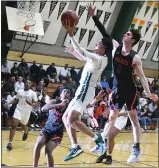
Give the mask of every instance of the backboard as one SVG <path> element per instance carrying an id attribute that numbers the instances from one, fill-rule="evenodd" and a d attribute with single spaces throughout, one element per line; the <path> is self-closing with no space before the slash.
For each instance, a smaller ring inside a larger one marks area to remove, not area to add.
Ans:
<path id="1" fill-rule="evenodd" d="M 8 29 L 12 31 L 26 33 L 35 35 L 39 35 L 44 36 L 44 34 L 43 23 L 42 18 L 40 13 L 35 13 L 35 16 L 33 20 L 35 20 L 36 23 L 35 24 L 32 28 L 31 26 L 28 31 L 24 29 L 25 23 L 29 19 L 22 16 L 17 15 L 17 10 L 19 9 L 15 8 L 14 8 L 6 6 L 6 10 L 8 25 Z"/>

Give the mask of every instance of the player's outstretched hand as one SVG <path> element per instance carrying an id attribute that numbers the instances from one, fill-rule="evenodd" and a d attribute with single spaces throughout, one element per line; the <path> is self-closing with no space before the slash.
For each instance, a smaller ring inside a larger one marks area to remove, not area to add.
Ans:
<path id="1" fill-rule="evenodd" d="M 95 16 L 95 11 L 96 7 L 93 8 L 92 4 L 90 2 L 87 6 L 86 4 L 86 9 L 87 9 L 91 17 L 92 15 L 92 17 Z"/>
<path id="2" fill-rule="evenodd" d="M 66 46 L 65 48 L 65 52 L 67 52 L 71 54 L 74 52 L 74 48 L 70 46 Z"/>
<path id="3" fill-rule="evenodd" d="M 71 27 L 70 22 L 71 21 L 66 19 L 65 21 L 62 21 L 62 25 L 64 26 L 68 33 L 72 38 L 73 35 L 73 30 L 75 26 Z"/>
<path id="4" fill-rule="evenodd" d="M 158 100 L 158 96 L 155 94 L 151 94 L 150 99 L 155 102 L 159 101 Z"/>

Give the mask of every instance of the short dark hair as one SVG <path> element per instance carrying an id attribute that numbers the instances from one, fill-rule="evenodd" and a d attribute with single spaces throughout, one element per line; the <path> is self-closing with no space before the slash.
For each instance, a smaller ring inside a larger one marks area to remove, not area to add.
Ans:
<path id="1" fill-rule="evenodd" d="M 140 30 L 136 29 L 132 29 L 128 30 L 132 33 L 133 38 L 135 41 L 133 44 L 133 46 L 137 44 L 139 41 L 141 37 L 141 33 Z"/>
<path id="2" fill-rule="evenodd" d="M 112 39 L 105 37 L 104 36 L 101 40 L 103 45 L 106 50 L 106 52 L 112 51 L 113 49 L 113 44 Z"/>

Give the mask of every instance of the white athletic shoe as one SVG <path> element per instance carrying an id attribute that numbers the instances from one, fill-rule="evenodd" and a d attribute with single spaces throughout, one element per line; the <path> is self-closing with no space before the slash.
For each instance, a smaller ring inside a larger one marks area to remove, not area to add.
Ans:
<path id="1" fill-rule="evenodd" d="M 30 126 L 31 128 L 35 128 L 34 124 L 31 124 Z"/>
<path id="2" fill-rule="evenodd" d="M 138 161 L 140 156 L 142 155 L 142 154 L 141 150 L 138 151 L 137 149 L 133 147 L 132 152 L 127 161 L 129 163 L 134 163 Z"/>
<path id="3" fill-rule="evenodd" d="M 101 146 L 97 145 L 95 146 L 89 150 L 91 151 L 89 152 L 99 152 L 100 151 L 100 147 Z"/>

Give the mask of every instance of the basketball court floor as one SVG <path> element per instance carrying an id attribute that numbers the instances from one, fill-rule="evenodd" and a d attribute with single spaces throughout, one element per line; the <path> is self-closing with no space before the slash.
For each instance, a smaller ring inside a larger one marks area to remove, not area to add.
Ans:
<path id="1" fill-rule="evenodd" d="M 132 137 L 132 133 L 124 132 L 118 135 L 115 140 L 116 144 L 114 149 L 113 156 L 114 161 L 111 165 L 107 165 L 103 163 L 97 164 L 95 163 L 98 153 L 89 153 L 89 149 L 94 146 L 94 142 L 88 137 L 81 133 L 77 133 L 79 143 L 82 147 L 84 149 L 84 153 L 72 160 L 65 162 L 63 161 L 64 157 L 68 154 L 68 150 L 70 146 L 70 142 L 68 137 L 65 132 L 64 137 L 62 143 L 53 152 L 55 167 L 121 167 L 119 168 L 126 167 L 158 167 L 158 134 L 154 132 L 148 133 L 141 133 L 141 140 L 142 156 L 140 159 L 140 161 L 134 164 L 128 164 L 127 159 L 130 154 L 133 141 Z M 8 166 L 21 167 L 32 167 L 32 155 L 34 146 L 36 139 L 39 134 L 39 131 L 30 131 L 28 139 L 25 141 L 21 141 L 23 133 L 21 131 L 17 131 L 13 142 L 13 151 L 7 151 L 6 148 L 7 142 L 8 144 L 9 131 L 2 131 L 2 163 Z M 41 155 L 39 163 L 39 167 L 47 167 L 44 152 L 44 147 L 41 152 Z"/>

